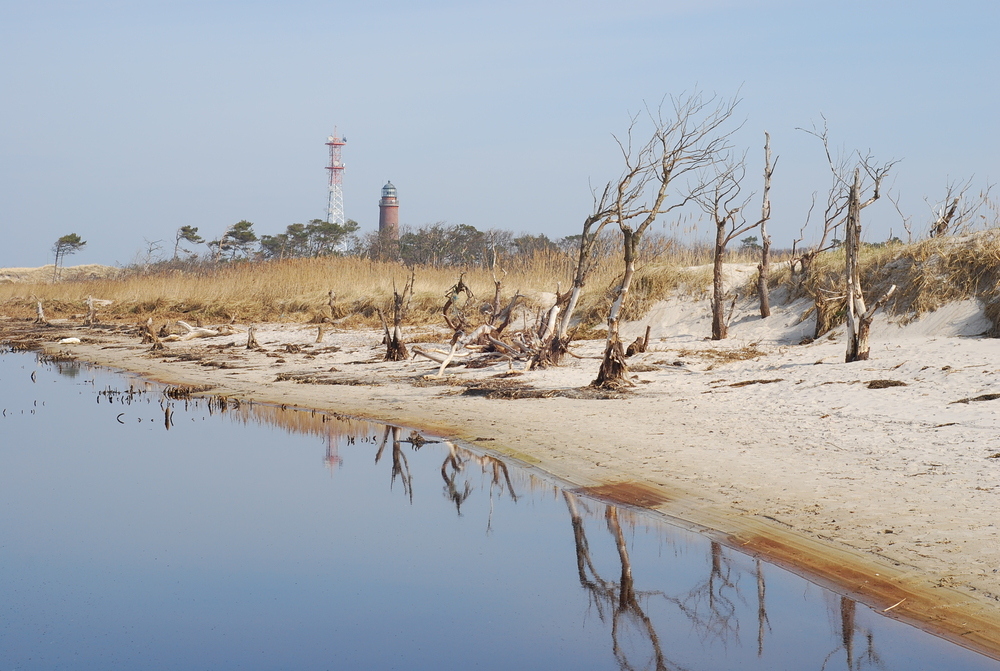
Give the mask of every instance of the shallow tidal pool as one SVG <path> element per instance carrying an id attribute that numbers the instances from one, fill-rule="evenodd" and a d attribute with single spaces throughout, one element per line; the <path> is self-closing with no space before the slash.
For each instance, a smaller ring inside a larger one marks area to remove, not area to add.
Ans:
<path id="1" fill-rule="evenodd" d="M 134 377 L 70 362 L 46 362 L 33 354 L 5 352 L 0 361 L 0 669 L 782 669 L 999 669 L 1000 663 L 881 615 L 839 594 L 640 511 L 608 505 L 567 490 L 542 474 L 474 449 L 403 428 L 349 420 L 329 414 L 164 393 L 169 390 Z"/>

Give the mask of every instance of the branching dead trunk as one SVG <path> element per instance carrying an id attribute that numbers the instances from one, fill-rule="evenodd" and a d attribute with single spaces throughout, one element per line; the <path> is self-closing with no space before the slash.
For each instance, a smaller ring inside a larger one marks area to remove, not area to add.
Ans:
<path id="1" fill-rule="evenodd" d="M 153 321 L 152 317 L 149 317 L 144 326 L 144 333 L 142 341 L 144 343 L 151 343 L 151 347 L 150 351 L 157 351 L 164 350 L 165 347 L 153 327 Z"/>
<path id="2" fill-rule="evenodd" d="M 768 318 L 771 313 L 769 301 L 770 256 L 771 238 L 768 234 L 766 225 L 771 215 L 770 200 L 769 196 L 771 180 L 776 162 L 772 163 L 769 133 L 765 132 L 765 161 L 761 219 L 759 223 L 761 242 L 761 261 L 758 267 L 758 276 L 757 289 L 761 318 Z"/>
<path id="3" fill-rule="evenodd" d="M 548 341 L 542 343 L 538 360 L 541 365 L 558 365 L 567 352 L 570 341 L 569 330 L 579 300 L 594 265 L 595 247 L 604 229 L 612 220 L 613 208 L 610 200 L 613 186 L 609 181 L 605 186 L 599 197 L 595 191 L 593 212 L 585 219 L 582 230 L 572 285 L 568 295 L 560 296 L 557 306 L 564 301 L 561 319 Z"/>
<path id="4" fill-rule="evenodd" d="M 619 323 L 623 306 L 635 273 L 636 252 L 643 234 L 658 216 L 682 207 L 708 190 L 710 186 L 703 179 L 676 194 L 672 194 L 677 179 L 698 174 L 716 163 L 720 154 L 728 151 L 728 143 L 731 132 L 721 132 L 721 126 L 732 116 L 738 100 L 718 102 L 695 94 L 679 99 L 672 99 L 672 113 L 667 117 L 662 106 L 654 113 L 647 110 L 654 127 L 652 138 L 638 150 L 632 143 L 637 117 L 633 118 L 624 141 L 617 140 L 626 167 L 614 190 L 611 216 L 622 232 L 625 272 L 608 316 L 608 335 L 601 367 L 593 385 L 605 388 L 620 388 L 629 385 L 627 364 L 619 333 Z M 632 219 L 641 222 L 633 228 Z"/>
<path id="5" fill-rule="evenodd" d="M 745 159 L 734 160 L 729 157 L 714 164 L 714 175 L 709 186 L 696 197 L 696 201 L 705 213 L 710 216 L 715 226 L 713 262 L 712 326 L 711 338 L 716 341 L 728 337 L 728 324 L 725 313 L 726 293 L 724 283 L 724 264 L 727 245 L 735 238 L 761 225 L 763 219 L 747 224 L 742 212 L 750 198 L 741 198 L 742 182 L 745 175 Z M 765 178 L 769 180 L 768 171 L 769 166 L 765 167 Z"/>
<path id="6" fill-rule="evenodd" d="M 45 316 L 43 305 L 43 303 L 41 299 L 36 298 L 36 317 L 33 323 L 48 326 L 50 325 Z"/>
<path id="7" fill-rule="evenodd" d="M 860 278 L 859 250 L 860 246 L 860 213 L 862 208 L 872 203 L 878 196 L 877 187 L 874 197 L 864 204 L 860 202 L 861 183 L 860 168 L 856 168 L 852 185 L 850 190 L 846 230 L 847 321 L 848 328 L 846 362 L 868 360 L 870 355 L 869 334 L 871 325 L 875 312 L 888 301 L 897 287 L 893 284 L 886 294 L 868 309 L 865 303 Z"/>
<path id="8" fill-rule="evenodd" d="M 391 331 L 381 309 L 377 310 L 384 329 L 386 349 L 385 361 L 404 361 L 409 357 L 409 353 L 403 341 L 402 330 L 402 323 L 409 309 L 415 278 L 415 271 L 411 270 L 411 274 L 401 293 L 393 286 L 393 327 Z"/>
<path id="9" fill-rule="evenodd" d="M 464 278 L 465 272 L 461 273 L 457 283 L 451 287 L 446 295 L 446 301 L 442 309 L 442 313 L 445 321 L 449 328 L 454 332 L 467 330 L 469 326 L 463 315 L 459 312 L 452 312 L 458 302 L 460 295 L 464 293 L 466 297 L 465 304 L 474 299 L 474 295 L 470 288 L 464 283 Z"/>
<path id="10" fill-rule="evenodd" d="M 650 340 L 651 326 L 647 324 L 644 336 L 637 337 L 635 341 L 626 348 L 626 357 L 631 357 L 639 353 L 646 353 Z"/>
<path id="11" fill-rule="evenodd" d="M 593 381 L 592 386 L 608 389 L 618 389 L 633 385 L 628 378 L 629 374 L 625 352 L 621 342 L 619 332 L 621 311 L 635 273 L 635 254 L 637 243 L 636 234 L 626 223 L 622 227 L 625 251 L 625 272 L 614 301 L 609 312 L 608 321 L 608 333 L 604 354 L 597 378 Z"/>
<path id="12" fill-rule="evenodd" d="M 260 349 L 260 346 L 255 336 L 256 332 L 256 326 L 251 324 L 248 328 L 248 334 L 246 346 L 246 349 L 253 350 Z"/>

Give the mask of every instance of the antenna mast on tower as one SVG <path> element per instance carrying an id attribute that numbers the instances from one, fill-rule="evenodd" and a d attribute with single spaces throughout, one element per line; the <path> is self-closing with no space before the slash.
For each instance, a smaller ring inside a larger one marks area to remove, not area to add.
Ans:
<path id="1" fill-rule="evenodd" d="M 341 159 L 341 149 L 346 143 L 346 138 L 339 136 L 335 127 L 334 133 L 329 138 L 326 144 L 329 148 L 330 165 L 326 168 L 329 172 L 329 193 L 327 213 L 327 223 L 345 224 L 345 220 L 342 188 L 344 165 Z"/>

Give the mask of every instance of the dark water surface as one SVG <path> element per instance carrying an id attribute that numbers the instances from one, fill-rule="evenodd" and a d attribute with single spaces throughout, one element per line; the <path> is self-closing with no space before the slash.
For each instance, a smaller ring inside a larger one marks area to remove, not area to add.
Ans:
<path id="1" fill-rule="evenodd" d="M 576 496 L 523 468 L 443 442 L 414 445 L 407 430 L 276 408 L 167 399 L 159 387 L 100 369 L 36 361 L 35 355 L 0 353 L 0 669 L 790 669 L 998 669 L 1000 664 L 919 631 L 784 571 L 643 514 Z"/>

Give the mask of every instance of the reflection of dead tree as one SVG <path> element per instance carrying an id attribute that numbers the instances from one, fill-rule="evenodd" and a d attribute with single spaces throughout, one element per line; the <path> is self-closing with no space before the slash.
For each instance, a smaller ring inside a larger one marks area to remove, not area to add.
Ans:
<path id="1" fill-rule="evenodd" d="M 770 626 L 765 603 L 766 586 L 762 570 L 762 564 L 759 558 L 756 561 L 756 574 L 758 609 L 758 657 L 763 656 L 763 645 L 765 629 L 770 630 Z"/>
<path id="2" fill-rule="evenodd" d="M 375 458 L 375 463 L 379 463 L 390 436 L 392 437 L 392 467 L 391 484 L 395 482 L 396 477 L 399 476 L 403 486 L 404 492 L 409 498 L 411 503 L 413 502 L 412 477 L 406 456 L 402 449 L 401 428 L 393 426 L 386 426 L 384 436 Z"/>
<path id="3" fill-rule="evenodd" d="M 847 670 L 858 671 L 866 666 L 870 668 L 885 668 L 885 664 L 875 649 L 873 633 L 871 629 L 859 627 L 856 621 L 856 602 L 842 595 L 839 602 L 839 621 L 836 626 L 839 630 L 841 644 L 829 653 L 824 660 L 821 671 L 825 669 L 834 655 L 842 649 L 845 653 Z M 856 634 L 860 634 L 865 642 L 865 647 L 858 656 L 855 645 Z"/>
<path id="4" fill-rule="evenodd" d="M 461 506 L 472 493 L 471 483 L 467 479 L 460 485 L 457 481 L 459 473 L 466 473 L 466 466 L 470 461 L 479 463 L 482 473 L 490 475 L 490 519 L 487 526 L 488 531 L 491 527 L 493 498 L 495 493 L 503 494 L 505 491 L 515 503 L 518 498 L 513 486 L 507 466 L 503 461 L 488 455 L 478 455 L 460 448 L 450 441 L 443 441 L 449 449 L 441 468 L 445 496 L 455 504 L 457 512 L 461 516 Z"/>
<path id="5" fill-rule="evenodd" d="M 570 514 L 576 547 L 578 576 L 581 584 L 588 592 L 601 620 L 607 622 L 607 613 L 611 614 L 612 642 L 614 655 L 623 670 L 637 668 L 628 659 L 620 643 L 620 627 L 629 620 L 637 624 L 652 645 L 654 668 L 658 671 L 665 671 L 669 668 L 653 623 L 639 603 L 640 598 L 656 595 L 663 596 L 661 592 L 636 592 L 631 569 L 631 563 L 616 506 L 607 506 L 605 515 L 608 529 L 615 541 L 621 567 L 619 583 L 603 579 L 598 573 L 591 558 L 582 517 L 578 510 L 575 496 L 564 490 L 563 494 Z M 648 668 L 647 664 L 638 668 Z"/>
<path id="6" fill-rule="evenodd" d="M 728 559 L 724 556 L 721 544 L 712 541 L 710 548 L 711 567 L 708 579 L 690 590 L 680 605 L 682 610 L 694 623 L 702 628 L 708 633 L 722 639 L 738 637 L 739 623 L 736 617 L 736 604 L 733 597 L 740 598 L 736 583 L 731 578 L 731 567 Z M 707 606 L 707 612 L 701 612 L 703 604 Z"/>
<path id="7" fill-rule="evenodd" d="M 464 469 L 464 462 L 461 458 L 454 444 L 448 441 L 449 452 L 442 464 L 440 471 L 445 484 L 445 496 L 455 504 L 457 512 L 461 516 L 461 505 L 471 494 L 472 490 L 469 481 L 464 482 L 464 489 L 460 490 L 456 484 L 457 475 Z"/>

